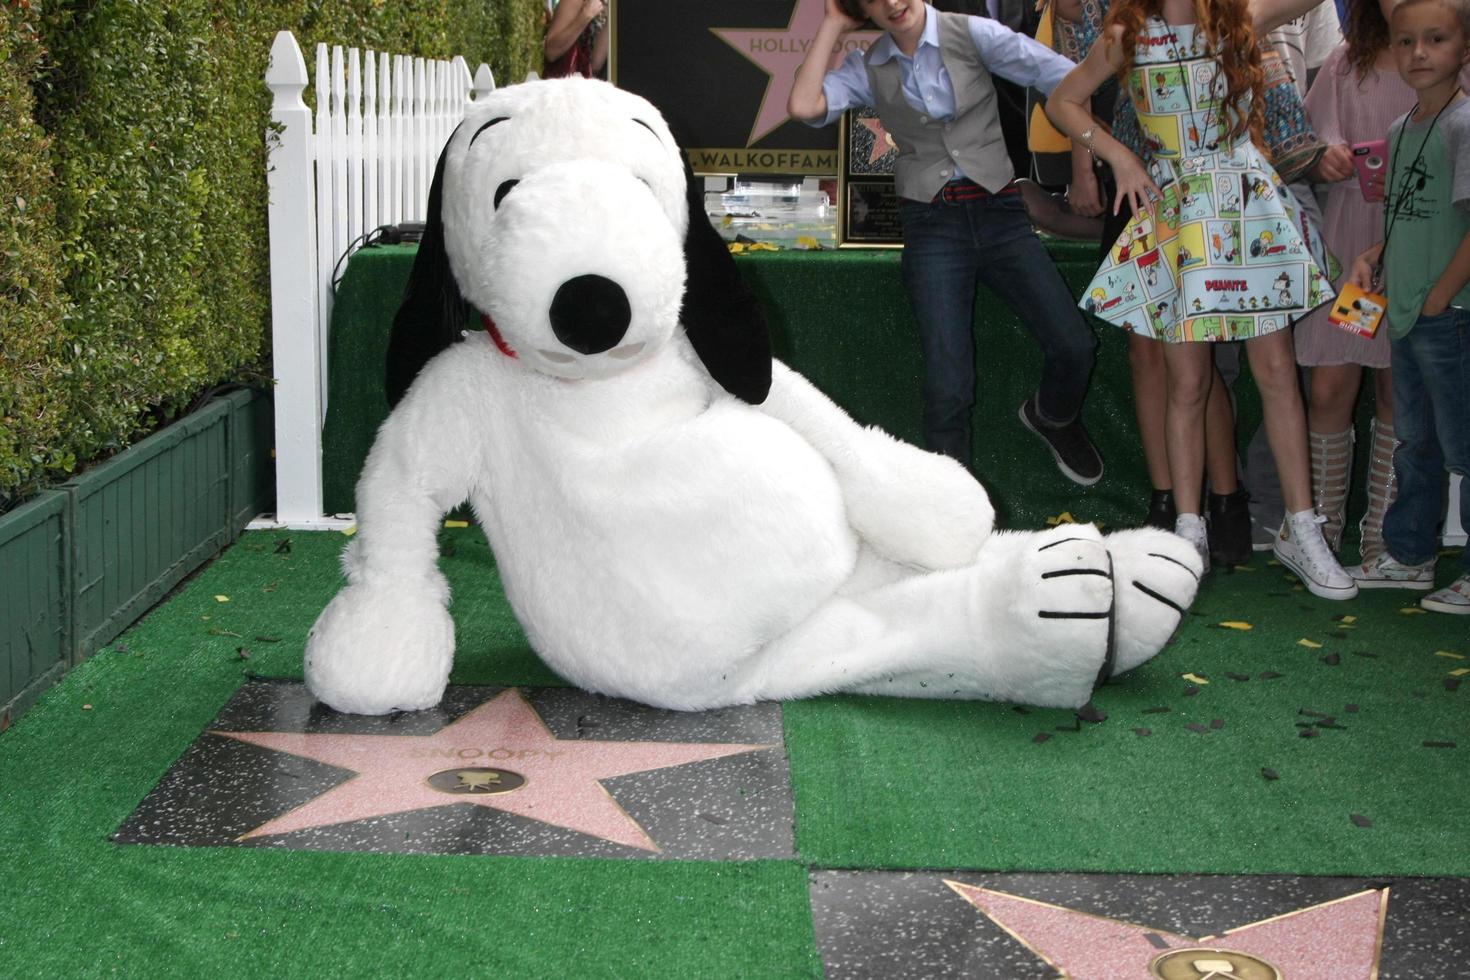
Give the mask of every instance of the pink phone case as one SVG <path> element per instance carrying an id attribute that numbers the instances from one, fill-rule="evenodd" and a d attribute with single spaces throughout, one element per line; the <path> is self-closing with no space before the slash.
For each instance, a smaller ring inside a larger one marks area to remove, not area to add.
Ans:
<path id="1" fill-rule="evenodd" d="M 1352 152 L 1361 192 L 1367 201 L 1379 201 L 1383 200 L 1387 176 L 1388 156 L 1387 140 L 1375 140 L 1352 144 Z"/>

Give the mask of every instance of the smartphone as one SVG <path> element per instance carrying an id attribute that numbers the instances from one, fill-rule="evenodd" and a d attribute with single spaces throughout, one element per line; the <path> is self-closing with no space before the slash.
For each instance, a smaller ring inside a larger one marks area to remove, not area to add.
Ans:
<path id="1" fill-rule="evenodd" d="M 1352 144 L 1351 149 L 1361 191 L 1365 200 L 1372 202 L 1378 202 L 1384 200 L 1384 188 L 1387 180 L 1388 148 L 1386 140 L 1374 140 Z"/>

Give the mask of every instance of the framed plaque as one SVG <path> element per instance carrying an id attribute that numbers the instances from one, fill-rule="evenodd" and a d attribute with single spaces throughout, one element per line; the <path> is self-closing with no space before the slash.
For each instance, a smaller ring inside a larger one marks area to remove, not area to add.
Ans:
<path id="1" fill-rule="evenodd" d="M 896 145 L 872 109 L 864 107 L 845 113 L 840 124 L 837 239 L 839 247 L 902 247 L 902 234 L 893 167 L 898 154 Z"/>

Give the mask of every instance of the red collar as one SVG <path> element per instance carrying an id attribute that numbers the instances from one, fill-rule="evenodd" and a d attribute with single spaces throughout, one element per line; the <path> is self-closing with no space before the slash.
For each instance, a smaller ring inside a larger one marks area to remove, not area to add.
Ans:
<path id="1" fill-rule="evenodd" d="M 491 317 L 487 314 L 481 313 L 481 320 L 491 340 L 500 352 L 510 358 L 518 358 L 517 353 L 507 345 Z"/>

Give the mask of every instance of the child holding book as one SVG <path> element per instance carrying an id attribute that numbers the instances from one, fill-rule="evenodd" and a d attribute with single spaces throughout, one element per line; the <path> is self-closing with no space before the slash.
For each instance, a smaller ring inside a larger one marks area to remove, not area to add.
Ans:
<path id="1" fill-rule="evenodd" d="M 1361 588 L 1433 589 L 1437 541 L 1444 502 L 1445 471 L 1460 474 L 1460 509 L 1470 515 L 1470 102 L 1461 85 L 1461 73 L 1470 61 L 1470 0 L 1398 0 L 1390 16 L 1390 44 L 1400 75 L 1418 97 L 1414 109 L 1394 123 L 1387 136 L 1390 151 L 1383 240 L 1356 258 L 1349 278 L 1359 287 L 1387 293 L 1397 447 L 1392 455 L 1399 494 L 1384 518 L 1384 552 L 1349 571 Z M 1461 573 L 1455 581 L 1420 600 L 1426 610 L 1470 615 L 1470 550 L 1461 554 Z"/>

